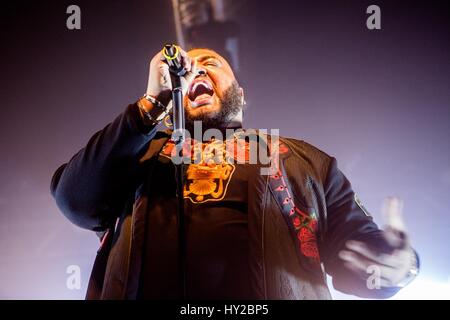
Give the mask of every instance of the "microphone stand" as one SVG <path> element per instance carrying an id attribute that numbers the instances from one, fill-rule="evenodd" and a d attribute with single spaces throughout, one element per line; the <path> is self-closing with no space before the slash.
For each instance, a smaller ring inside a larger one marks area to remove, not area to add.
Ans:
<path id="1" fill-rule="evenodd" d="M 183 195 L 184 183 L 184 162 L 183 145 L 185 141 L 185 127 L 184 114 L 183 97 L 181 81 L 181 74 L 175 70 L 171 70 L 172 94 L 172 101 L 173 105 L 172 112 L 173 132 L 172 136 L 174 140 L 175 150 L 181 151 L 181 160 L 179 164 L 175 164 L 176 193 L 177 197 L 177 214 L 178 248 L 178 261 L 179 281 L 181 289 L 181 299 L 187 299 L 187 256 L 186 233 L 186 224 L 184 208 L 184 199 Z M 165 46 L 166 49 L 170 55 L 171 53 L 169 46 Z"/>

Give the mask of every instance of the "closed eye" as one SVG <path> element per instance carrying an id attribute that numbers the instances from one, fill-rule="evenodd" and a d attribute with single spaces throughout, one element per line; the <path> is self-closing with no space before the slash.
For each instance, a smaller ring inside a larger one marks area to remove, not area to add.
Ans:
<path id="1" fill-rule="evenodd" d="M 218 61 L 212 60 L 210 60 L 206 62 L 203 64 L 206 66 L 220 67 L 220 63 Z"/>

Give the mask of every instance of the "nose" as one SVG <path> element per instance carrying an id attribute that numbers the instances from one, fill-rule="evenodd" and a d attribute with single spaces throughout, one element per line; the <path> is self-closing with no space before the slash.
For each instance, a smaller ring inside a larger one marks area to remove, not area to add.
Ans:
<path id="1" fill-rule="evenodd" d="M 206 75 L 206 70 L 202 67 L 198 67 L 197 71 L 197 75 L 199 76 L 203 76 Z"/>

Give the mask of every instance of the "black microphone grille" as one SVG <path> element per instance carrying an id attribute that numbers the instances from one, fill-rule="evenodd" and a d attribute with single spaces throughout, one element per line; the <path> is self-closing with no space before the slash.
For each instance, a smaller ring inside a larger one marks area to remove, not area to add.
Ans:
<path id="1" fill-rule="evenodd" d="M 172 44 L 166 44 L 164 47 L 163 53 L 166 59 L 171 60 L 175 59 L 178 57 L 179 51 L 177 46 Z"/>

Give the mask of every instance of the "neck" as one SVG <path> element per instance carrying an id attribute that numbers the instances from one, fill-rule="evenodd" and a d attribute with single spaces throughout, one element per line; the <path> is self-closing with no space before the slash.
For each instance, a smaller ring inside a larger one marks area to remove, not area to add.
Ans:
<path id="1" fill-rule="evenodd" d="M 202 137 L 206 135 L 207 136 L 213 136 L 215 132 L 219 131 L 225 139 L 227 132 L 227 130 L 236 130 L 242 128 L 242 111 L 241 111 L 229 120 L 223 123 L 219 124 L 214 124 L 206 122 L 205 126 L 203 121 L 201 126 L 196 122 L 194 130 L 194 123 L 190 122 L 190 123 L 186 122 L 186 128 L 189 132 L 192 138 L 196 134 L 201 133 Z"/>

